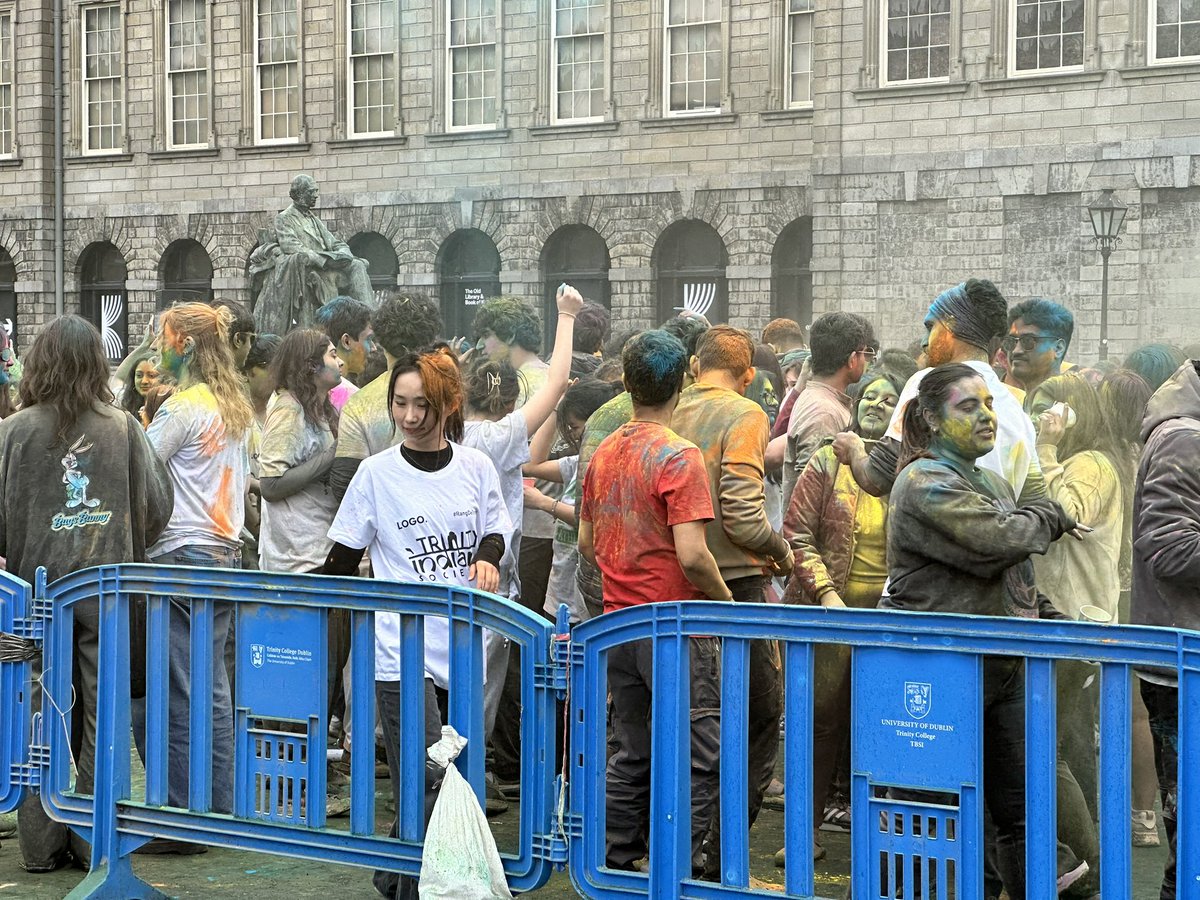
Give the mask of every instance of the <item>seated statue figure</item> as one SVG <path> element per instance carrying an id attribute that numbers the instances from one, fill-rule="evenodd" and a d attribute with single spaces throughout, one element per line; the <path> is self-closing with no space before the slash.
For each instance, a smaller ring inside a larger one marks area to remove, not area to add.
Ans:
<path id="1" fill-rule="evenodd" d="M 273 235 L 265 235 L 251 256 L 249 269 L 252 280 L 261 285 L 254 311 L 258 332 L 284 335 L 293 327 L 312 327 L 316 311 L 327 301 L 338 295 L 350 296 L 374 307 L 374 297 L 369 278 L 367 261 L 354 256 L 346 243 L 333 235 L 313 212 L 319 198 L 319 188 L 311 176 L 300 174 L 292 180 L 290 192 L 292 204 L 276 216 Z"/>

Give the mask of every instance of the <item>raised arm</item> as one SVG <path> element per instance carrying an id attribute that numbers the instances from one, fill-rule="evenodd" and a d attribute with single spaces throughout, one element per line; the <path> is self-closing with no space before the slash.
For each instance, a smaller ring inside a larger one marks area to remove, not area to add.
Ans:
<path id="1" fill-rule="evenodd" d="M 545 383 L 522 406 L 520 412 L 524 415 L 528 434 L 535 434 L 546 421 L 555 408 L 566 389 L 569 377 L 572 354 L 575 317 L 583 307 L 583 298 L 573 287 L 565 286 L 560 288 L 556 299 L 558 315 L 554 346 Z"/>

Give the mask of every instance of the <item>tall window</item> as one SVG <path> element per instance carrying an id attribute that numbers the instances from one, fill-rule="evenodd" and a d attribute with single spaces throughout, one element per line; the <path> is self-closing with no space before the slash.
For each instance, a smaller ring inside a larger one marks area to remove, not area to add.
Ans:
<path id="1" fill-rule="evenodd" d="M 350 132 L 352 136 L 379 135 L 394 132 L 395 79 L 396 51 L 398 43 L 397 5 L 395 0 L 351 0 L 349 9 L 350 21 L 350 101 L 351 115 Z"/>
<path id="2" fill-rule="evenodd" d="M 263 143 L 275 143 L 293 141 L 299 137 L 300 115 L 300 91 L 299 72 L 300 50 L 300 17 L 299 0 L 258 0 L 256 19 L 256 61 L 255 68 L 257 103 L 257 140 Z"/>
<path id="3" fill-rule="evenodd" d="M 497 0 L 449 0 L 449 121 L 451 129 L 488 128 L 495 126 L 498 94 L 497 61 Z"/>
<path id="4" fill-rule="evenodd" d="M 604 26 L 605 0 L 555 0 L 553 21 L 554 51 L 555 116 L 558 121 L 603 119 L 604 111 L 605 62 L 604 55 Z"/>
<path id="5" fill-rule="evenodd" d="M 119 3 L 88 7 L 83 10 L 83 147 L 85 152 L 109 152 L 123 149 L 123 49 L 122 16 Z"/>
<path id="6" fill-rule="evenodd" d="M 787 24 L 788 40 L 788 106 L 806 106 L 812 103 L 812 60 L 813 36 L 814 0 L 788 0 L 788 20 Z"/>
<path id="7" fill-rule="evenodd" d="M 14 135 L 13 131 L 14 115 L 14 97 L 13 14 L 11 9 L 0 12 L 0 156 L 11 156 L 14 152 Z"/>
<path id="8" fill-rule="evenodd" d="M 666 19 L 667 110 L 673 114 L 717 111 L 721 104 L 721 74 L 722 60 L 720 0 L 667 0 Z"/>
<path id="9" fill-rule="evenodd" d="M 167 74 L 169 85 L 168 109 L 170 145 L 177 148 L 207 145 L 209 131 L 208 44 L 207 0 L 169 0 L 167 7 Z"/>
<path id="10" fill-rule="evenodd" d="M 652 254 L 652 265 L 657 285 L 658 321 L 665 321 L 683 310 L 705 316 L 712 322 L 725 322 L 728 318 L 728 287 L 726 273 L 728 254 L 722 238 L 709 224 L 695 220 L 681 220 L 670 225 L 659 238 Z"/>
<path id="11" fill-rule="evenodd" d="M 950 26 L 950 0 L 885 0 L 885 74 L 887 83 L 947 79 L 949 74 Z"/>
<path id="12" fill-rule="evenodd" d="M 364 232 L 356 235 L 348 241 L 349 248 L 356 257 L 367 260 L 369 264 L 368 273 L 375 300 L 379 304 L 397 289 L 398 258 L 394 247 L 387 238 L 376 232 Z"/>
<path id="13" fill-rule="evenodd" d="M 1151 0 L 1152 20 L 1153 61 L 1179 61 L 1200 59 L 1200 3 L 1195 0 Z"/>
<path id="14" fill-rule="evenodd" d="M 772 251 L 772 316 L 791 318 L 805 327 L 812 319 L 813 308 L 811 263 L 813 244 L 812 217 L 801 217 L 788 224 L 780 234 Z"/>
<path id="15" fill-rule="evenodd" d="M 1012 6 L 1014 20 L 1011 30 L 1014 43 L 1012 49 L 1013 71 L 1025 73 L 1083 66 L 1084 52 L 1084 0 L 1015 0 Z"/>
<path id="16" fill-rule="evenodd" d="M 88 246 L 81 255 L 79 263 L 81 314 L 92 322 L 100 332 L 107 357 L 113 363 L 123 359 L 127 351 L 128 320 L 126 279 L 127 271 L 125 260 L 118 249 L 109 242 L 97 242 Z"/>
<path id="17" fill-rule="evenodd" d="M 560 227 L 547 240 L 542 252 L 541 263 L 544 302 L 543 311 L 544 322 L 554 322 L 556 318 L 556 295 L 559 286 L 564 283 L 574 286 L 586 300 L 593 301 L 610 308 L 610 253 L 602 236 L 589 226 L 574 224 Z"/>
<path id="18" fill-rule="evenodd" d="M 0 247 L 0 328 L 6 331 L 14 346 L 17 341 L 17 302 L 15 289 L 16 277 L 16 270 L 11 255 L 4 249 Z"/>
<path id="19" fill-rule="evenodd" d="M 181 239 L 170 244 L 162 256 L 159 269 L 161 287 L 157 304 L 159 309 L 165 309 L 175 302 L 206 301 L 212 299 L 213 293 L 212 288 L 213 268 L 209 257 L 204 247 L 193 239 Z"/>

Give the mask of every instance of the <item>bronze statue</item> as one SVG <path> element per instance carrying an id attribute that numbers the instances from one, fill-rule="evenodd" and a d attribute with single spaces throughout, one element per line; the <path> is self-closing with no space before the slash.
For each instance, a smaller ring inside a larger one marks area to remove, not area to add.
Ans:
<path id="1" fill-rule="evenodd" d="M 276 216 L 273 234 L 265 234 L 250 258 L 250 276 L 261 285 L 254 308 L 258 332 L 284 335 L 293 327 L 311 327 L 317 308 L 337 295 L 351 296 L 373 307 L 375 302 L 368 275 L 368 262 L 354 256 L 346 243 L 333 235 L 312 211 L 319 199 L 319 188 L 311 176 L 300 174 L 292 180 L 290 192 L 292 204 Z"/>

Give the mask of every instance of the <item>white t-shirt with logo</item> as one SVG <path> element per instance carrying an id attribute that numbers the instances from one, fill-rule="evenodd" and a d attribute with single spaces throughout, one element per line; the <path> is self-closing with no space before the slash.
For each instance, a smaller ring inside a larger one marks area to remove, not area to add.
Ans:
<path id="1" fill-rule="evenodd" d="M 512 530 L 495 468 L 489 458 L 479 451 L 452 443 L 452 461 L 440 471 L 428 472 L 415 468 L 403 456 L 399 445 L 365 459 L 352 479 L 328 535 L 332 540 L 354 549 L 369 549 L 375 577 L 393 581 L 449 584 L 469 587 L 468 570 L 481 538 L 488 534 L 508 535 Z M 399 615 L 378 612 L 375 622 L 375 657 L 377 681 L 400 680 Z M 440 687 L 449 687 L 449 631 L 447 619 L 430 617 L 425 619 L 425 672 Z"/>

